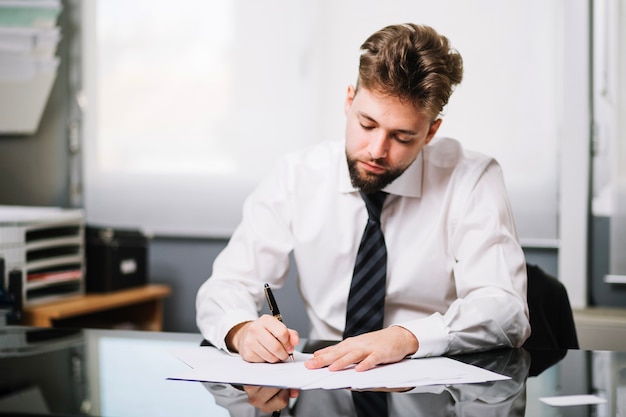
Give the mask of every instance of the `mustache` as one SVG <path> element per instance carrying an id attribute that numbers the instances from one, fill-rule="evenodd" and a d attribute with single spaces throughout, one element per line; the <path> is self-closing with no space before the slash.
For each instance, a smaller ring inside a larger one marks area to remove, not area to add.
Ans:
<path id="1" fill-rule="evenodd" d="M 383 168 L 389 168 L 388 164 L 387 163 L 384 159 L 378 158 L 379 159 L 368 157 L 361 160 L 367 163 L 371 163 L 371 164 L 379 166 Z"/>

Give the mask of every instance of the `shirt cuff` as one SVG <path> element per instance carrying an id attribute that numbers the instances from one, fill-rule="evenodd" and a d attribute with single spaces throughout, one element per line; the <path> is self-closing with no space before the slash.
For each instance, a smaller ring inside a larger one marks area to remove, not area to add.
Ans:
<path id="1" fill-rule="evenodd" d="M 437 356 L 441 356 L 447 352 L 449 344 L 449 336 L 448 329 L 443 319 L 442 315 L 437 312 L 428 317 L 403 323 L 395 324 L 408 330 L 417 338 L 419 345 L 417 352 L 410 356 L 414 358 Z"/>

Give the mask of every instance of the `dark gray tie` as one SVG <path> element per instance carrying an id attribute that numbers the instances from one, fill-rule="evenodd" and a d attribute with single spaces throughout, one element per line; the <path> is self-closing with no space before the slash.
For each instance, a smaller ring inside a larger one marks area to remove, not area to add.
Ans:
<path id="1" fill-rule="evenodd" d="M 345 338 L 376 330 L 382 329 L 384 317 L 384 304 L 386 289 L 387 252 L 383 233 L 381 229 L 380 220 L 382 209 L 387 193 L 381 191 L 373 194 L 360 193 L 368 211 L 368 221 L 357 254 L 348 301 L 346 317 L 346 323 L 343 336 Z M 385 392 L 360 392 L 352 391 L 353 400 L 358 417 L 381 417 L 387 415 L 387 397 Z"/>
<path id="2" fill-rule="evenodd" d="M 380 223 L 380 216 L 387 193 L 381 191 L 374 194 L 361 194 L 368 211 L 368 221 L 357 254 L 348 301 L 344 338 L 372 331 L 381 329 L 383 325 L 387 262 L 387 254 L 385 242 Z"/>

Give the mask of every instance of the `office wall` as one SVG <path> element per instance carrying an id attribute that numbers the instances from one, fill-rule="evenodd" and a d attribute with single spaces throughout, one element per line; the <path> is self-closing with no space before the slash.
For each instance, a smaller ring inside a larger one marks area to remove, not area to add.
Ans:
<path id="1" fill-rule="evenodd" d="M 150 246 L 150 257 L 149 264 L 151 281 L 172 285 L 173 296 L 166 300 L 164 326 L 165 330 L 193 332 L 197 330 L 195 323 L 195 298 L 198 288 L 211 274 L 213 260 L 225 246 L 228 241 L 219 239 L 158 238 L 153 240 Z M 289 277 L 285 286 L 275 293 L 286 321 L 303 334 L 307 331 L 308 323 L 295 282 L 296 271 L 293 267 L 289 273 Z"/>

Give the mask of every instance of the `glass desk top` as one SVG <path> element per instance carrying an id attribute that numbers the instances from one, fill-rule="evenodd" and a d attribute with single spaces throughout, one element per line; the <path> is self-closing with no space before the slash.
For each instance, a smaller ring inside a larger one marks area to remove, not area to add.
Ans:
<path id="1" fill-rule="evenodd" d="M 204 416 L 272 416 L 251 404 L 257 400 L 250 387 L 247 391 L 229 385 L 170 380 L 166 378 L 189 368 L 169 352 L 174 348 L 199 346 L 203 340 L 199 334 L 108 330 L 43 329 L 17 326 L 0 327 L 0 415 L 57 415 L 70 416 L 87 415 L 119 417 L 134 416 Z M 459 360 L 510 376 L 510 380 L 485 383 L 422 387 L 403 392 L 389 393 L 390 416 L 533 416 L 626 416 L 626 353 L 603 351 L 527 351 L 523 349 L 503 349 L 482 353 L 454 356 Z M 355 416 L 349 390 L 311 390 L 300 392 L 297 398 L 290 400 L 280 416 Z M 558 407 L 545 404 L 540 398 L 557 396 L 593 394 L 603 400 L 601 404 Z M 279 389 L 266 387 L 264 394 L 274 395 Z M 308 351 L 310 346 L 303 346 L 301 350 Z"/>

